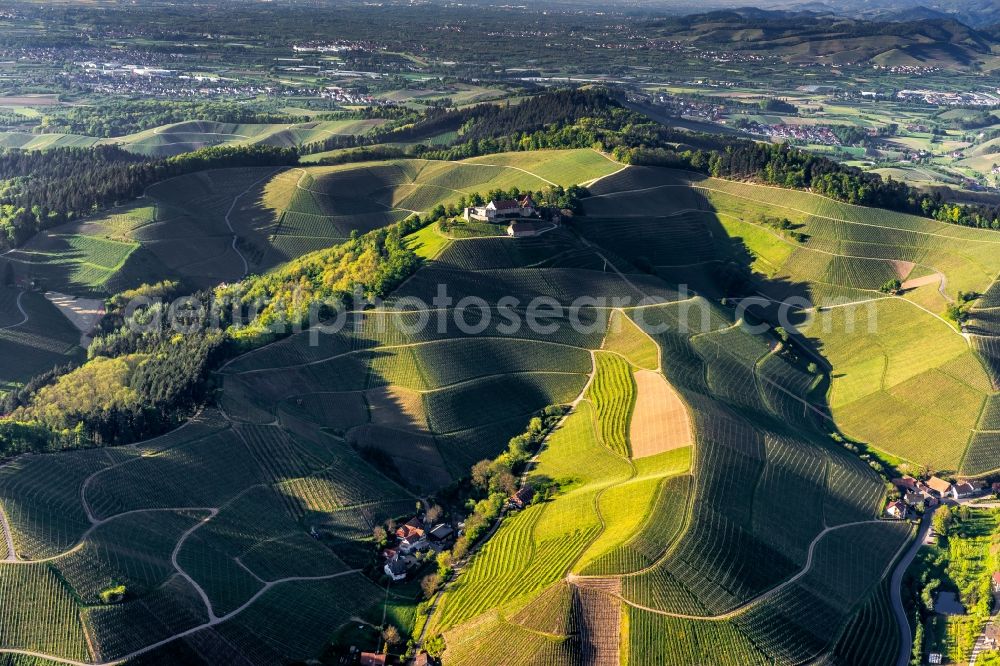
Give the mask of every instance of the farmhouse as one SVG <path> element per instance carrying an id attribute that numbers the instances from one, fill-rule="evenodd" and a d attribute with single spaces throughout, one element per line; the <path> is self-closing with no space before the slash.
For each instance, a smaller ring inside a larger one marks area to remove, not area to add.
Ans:
<path id="1" fill-rule="evenodd" d="M 511 496 L 508 503 L 512 508 L 518 509 L 522 509 L 530 503 L 534 494 L 534 490 L 529 484 L 521 487 L 518 491 Z"/>
<path id="2" fill-rule="evenodd" d="M 930 488 L 932 490 L 940 496 L 944 497 L 950 494 L 952 486 L 952 484 L 936 476 L 933 476 L 928 479 L 927 484 Z"/>
<path id="3" fill-rule="evenodd" d="M 994 592 L 1000 593 L 1000 571 L 998 571 L 993 574 L 992 579 L 992 587 Z"/>
<path id="4" fill-rule="evenodd" d="M 904 502 L 897 500 L 897 501 L 889 503 L 886 508 L 886 514 L 891 517 L 897 519 L 902 519 L 906 517 L 907 511 L 907 506 Z"/>
<path id="5" fill-rule="evenodd" d="M 387 664 L 387 655 L 385 654 L 366 652 L 362 652 L 360 656 L 360 662 L 361 666 L 382 666 Z"/>
<path id="6" fill-rule="evenodd" d="M 408 553 L 426 546 L 426 533 L 424 529 L 423 523 L 416 517 L 396 529 L 395 535 L 399 540 L 399 550 L 404 553 Z"/>
<path id="7" fill-rule="evenodd" d="M 397 554 L 385 564 L 383 569 L 386 575 L 392 578 L 393 581 L 398 581 L 406 579 L 406 571 L 407 569 L 405 561 Z"/>
<path id="8" fill-rule="evenodd" d="M 958 500 L 968 498 L 974 496 L 977 492 L 975 487 L 970 483 L 965 482 L 952 485 L 950 493 L 953 499 Z"/>
<path id="9" fill-rule="evenodd" d="M 539 222 L 525 221 L 515 221 L 510 223 L 507 229 L 507 235 L 514 238 L 523 237 L 532 237 L 540 235 L 544 231 L 552 227 L 552 225 Z"/>
<path id="10" fill-rule="evenodd" d="M 918 490 L 919 482 L 912 476 L 907 475 L 900 478 L 895 478 L 891 480 L 891 483 L 901 491 L 914 491 Z"/>
<path id="11" fill-rule="evenodd" d="M 903 501 L 909 506 L 916 506 L 924 502 L 925 498 L 924 495 L 914 491 L 907 491 L 903 496 Z"/>
<path id="12" fill-rule="evenodd" d="M 473 220 L 491 222 L 498 220 L 506 220 L 520 218 L 528 218 L 536 216 L 536 207 L 530 196 L 525 196 L 519 199 L 492 200 L 484 206 L 470 207 L 464 208 L 463 217 L 467 220 Z"/>
<path id="13" fill-rule="evenodd" d="M 435 541 L 443 541 L 452 535 L 453 530 L 449 525 L 442 523 L 433 527 L 429 532 L 430 538 Z"/>

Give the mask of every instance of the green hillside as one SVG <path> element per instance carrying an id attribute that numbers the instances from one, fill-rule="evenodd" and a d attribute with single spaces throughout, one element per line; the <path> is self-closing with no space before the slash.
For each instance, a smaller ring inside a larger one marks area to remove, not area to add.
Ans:
<path id="1" fill-rule="evenodd" d="M 500 155 L 460 162 L 401 160 L 291 169 L 246 168 L 203 171 L 167 180 L 151 186 L 141 200 L 96 217 L 54 228 L 0 259 L 13 262 L 18 275 L 37 280 L 47 288 L 77 295 L 108 295 L 146 283 L 179 278 L 198 289 L 265 271 L 301 255 L 345 241 L 352 232 L 364 233 L 398 221 L 414 213 L 426 213 L 439 204 L 455 203 L 463 195 L 500 189 L 544 190 L 554 182 L 566 186 L 606 175 L 622 167 L 592 150 L 572 150 Z"/>
<path id="2" fill-rule="evenodd" d="M 777 303 L 788 301 L 788 310 L 821 361 L 834 369 L 827 399 L 835 425 L 846 434 L 895 456 L 936 470 L 980 474 L 992 470 L 977 423 L 986 400 L 1000 387 L 990 361 L 996 328 L 978 313 L 961 329 L 946 317 L 946 308 L 964 293 L 985 293 L 1000 272 L 1000 240 L 994 232 L 969 229 L 887 211 L 851 206 L 806 193 L 706 178 L 669 170 L 633 168 L 595 184 L 592 199 L 586 200 L 586 236 L 639 265 L 650 264 L 658 275 L 710 293 L 722 288 L 712 268 L 749 260 L 756 291 Z M 891 279 L 899 279 L 904 287 L 898 295 L 885 294 L 880 287 Z M 774 225 L 777 218 L 789 220 L 788 231 Z"/>
<path id="3" fill-rule="evenodd" d="M 11 287 L 0 287 L 0 356 L 3 360 L 3 371 L 0 375 L 0 396 L 34 377 L 55 367 L 79 360 L 84 353 L 79 347 L 80 333 L 42 294 L 22 291 Z"/>
<path id="4" fill-rule="evenodd" d="M 240 256 L 254 272 L 476 191 L 593 180 L 582 216 L 537 237 L 449 239 L 433 224 L 410 236 L 406 244 L 428 261 L 379 306 L 350 313 L 344 328 L 297 333 L 235 358 L 216 372 L 217 400 L 179 430 L 136 446 L 19 457 L 0 469 L 2 524 L 0 583 L 5 600 L 3 648 L 86 662 L 140 660 L 212 663 L 205 655 L 234 648 L 250 664 L 313 658 L 348 620 L 395 624 L 405 634 L 415 630 L 416 584 L 379 588 L 373 528 L 412 516 L 414 504 L 460 485 L 476 462 L 497 458 L 540 410 L 554 404 L 572 406 L 525 475 L 525 482 L 547 490 L 537 503 L 503 517 L 496 532 L 461 568 L 427 619 L 426 637 L 443 635 L 446 664 L 611 662 L 757 664 L 893 662 L 897 628 L 887 600 L 887 574 L 913 531 L 908 523 L 883 520 L 884 480 L 861 458 L 829 436 L 837 430 L 898 458 L 943 471 L 987 472 L 995 458 L 998 398 L 993 383 L 997 257 L 992 233 L 840 204 L 812 195 L 693 176 L 670 170 L 621 166 L 585 150 L 500 155 L 459 163 L 410 160 L 286 170 L 228 170 L 189 175 L 154 186 L 134 207 L 81 224 L 74 237 L 58 229 L 44 241 L 66 243 L 119 278 L 138 254 L 151 254 L 163 269 L 203 283 L 241 277 Z M 788 302 L 803 331 L 794 343 L 770 326 L 750 328 Z M 961 332 L 943 313 L 959 290 L 979 292 Z M 543 296 L 561 307 L 542 316 L 543 329 L 524 324 L 529 300 Z M 456 320 L 456 304 L 466 297 L 485 298 L 486 307 Z M 764 295 L 757 317 L 743 311 L 733 293 Z M 128 591 L 121 603 L 100 603 L 100 593 L 120 584 Z M 454 301 L 442 308 L 428 305 L 443 284 Z M 11 292 L 0 325 L 19 324 Z M 892 277 L 904 283 L 898 296 L 879 290 Z M 23 620 L 44 602 L 46 623 Z M 58 268 L 84 284 L 83 268 Z M 506 296 L 519 299 L 513 310 L 496 305 Z M 852 330 L 846 315 L 860 307 Z"/>

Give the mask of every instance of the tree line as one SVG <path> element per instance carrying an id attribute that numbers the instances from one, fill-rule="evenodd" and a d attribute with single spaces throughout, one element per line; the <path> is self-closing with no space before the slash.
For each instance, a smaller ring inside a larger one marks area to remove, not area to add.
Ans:
<path id="1" fill-rule="evenodd" d="M 483 105 L 461 112 L 469 116 L 464 122 L 459 142 L 448 147 L 417 146 L 413 153 L 427 159 L 457 160 L 497 152 L 536 150 L 550 148 L 594 148 L 611 153 L 616 160 L 626 164 L 664 166 L 686 169 L 717 177 L 752 180 L 791 189 L 805 189 L 847 203 L 880 208 L 934 218 L 942 222 L 987 229 L 1000 229 L 1000 205 L 949 203 L 939 189 L 927 193 L 906 184 L 783 144 L 766 144 L 744 139 L 675 130 L 623 106 L 606 90 L 590 89 L 583 91 L 557 91 L 540 95 L 513 106 Z"/>
<path id="2" fill-rule="evenodd" d="M 203 120 L 230 124 L 285 123 L 299 123 L 309 121 L 309 116 L 294 115 L 244 104 L 210 101 L 200 102 L 153 100 L 113 100 L 105 100 L 100 106 L 80 106 L 60 107 L 57 111 L 45 115 L 39 125 L 34 129 L 34 133 L 64 133 L 106 138 L 119 137 L 164 125 L 194 120 Z"/>

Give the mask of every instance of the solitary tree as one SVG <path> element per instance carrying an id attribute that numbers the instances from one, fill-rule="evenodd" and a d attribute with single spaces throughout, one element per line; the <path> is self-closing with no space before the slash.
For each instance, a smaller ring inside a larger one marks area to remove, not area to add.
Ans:
<path id="1" fill-rule="evenodd" d="M 382 637 L 385 644 L 385 651 L 387 652 L 391 649 L 398 648 L 403 642 L 402 637 L 399 631 L 395 626 L 390 624 L 385 627 L 382 632 Z"/>
<path id="2" fill-rule="evenodd" d="M 425 515 L 426 520 L 431 523 L 435 523 L 440 520 L 443 515 L 444 511 L 440 505 L 434 504 L 427 511 Z"/>

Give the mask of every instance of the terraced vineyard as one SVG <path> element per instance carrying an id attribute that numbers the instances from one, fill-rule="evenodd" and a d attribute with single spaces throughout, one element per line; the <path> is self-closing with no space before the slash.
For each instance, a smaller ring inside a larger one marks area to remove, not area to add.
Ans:
<path id="1" fill-rule="evenodd" d="M 760 311 L 776 314 L 780 302 L 789 302 L 792 323 L 820 349 L 823 357 L 835 370 L 827 397 L 808 396 L 821 411 L 828 401 L 834 421 L 844 433 L 895 456 L 943 472 L 982 474 L 990 470 L 990 435 L 977 425 L 984 402 L 1000 387 L 992 370 L 996 333 L 986 316 L 972 317 L 963 331 L 944 317 L 947 304 L 957 298 L 958 292 L 985 292 L 1000 271 L 1000 241 L 993 232 L 945 224 L 913 216 L 843 204 L 812 194 L 701 177 L 690 173 L 651 168 L 632 168 L 598 182 L 586 204 L 588 215 L 598 218 L 584 228 L 587 236 L 635 264 L 652 263 L 664 278 L 687 282 L 695 289 L 711 295 L 727 288 L 707 267 L 736 260 L 749 249 L 760 293 L 774 302 Z M 802 242 L 761 222 L 766 218 L 786 218 L 802 236 Z M 893 297 L 878 290 L 893 277 L 903 281 L 903 292 Z M 730 234 L 741 237 L 736 245 L 719 242 Z M 802 397 L 810 378 L 792 392 Z M 765 386 L 769 402 L 779 398 Z M 803 406 L 786 406 L 801 413 Z"/>
<path id="2" fill-rule="evenodd" d="M 217 280 L 226 271 L 275 265 L 281 236 L 329 242 L 467 192 L 508 186 L 541 187 L 568 168 L 574 180 L 598 178 L 584 216 L 539 237 L 450 240 L 423 231 L 410 238 L 429 261 L 381 306 L 355 312 L 338 332 L 301 332 L 234 359 L 217 372 L 218 402 L 176 432 L 137 446 L 22 457 L 0 467 L 0 598 L 16 600 L 0 612 L 0 650 L 29 650 L 65 661 L 213 663 L 219 654 L 256 664 L 314 658 L 348 620 L 378 623 L 392 603 L 363 570 L 372 563 L 372 527 L 412 513 L 414 503 L 464 478 L 476 462 L 498 456 L 538 410 L 555 403 L 573 406 L 524 475 L 527 483 L 550 489 L 522 511 L 510 511 L 442 593 L 424 636 L 444 635 L 446 664 L 599 663 L 754 664 L 855 663 L 860 650 L 882 666 L 896 657 L 888 573 L 912 535 L 909 523 L 881 520 L 885 487 L 870 465 L 829 436 L 837 428 L 893 453 L 945 470 L 985 470 L 996 448 L 997 398 L 987 366 L 968 341 L 993 340 L 989 284 L 977 282 L 996 260 L 993 237 L 924 220 L 839 206 L 798 192 L 780 199 L 764 188 L 711 181 L 688 184 L 687 175 L 655 169 L 619 168 L 592 151 L 495 156 L 468 164 L 408 160 L 297 170 L 212 172 L 154 187 L 145 203 L 92 223 L 139 243 L 165 267 L 180 266 L 190 279 Z M 727 271 L 700 271 L 686 263 L 762 265 L 753 281 L 776 302 L 801 294 L 796 316 L 833 312 L 830 330 L 814 322 L 803 347 L 714 297 Z M 401 312 L 391 307 L 412 296 L 428 303 L 442 283 L 455 301 L 473 295 L 487 300 L 474 328 L 451 307 Z M 935 310 L 959 283 L 987 293 L 972 311 L 967 338 Z M 753 218 L 756 210 L 789 210 L 810 234 L 804 243 L 787 239 Z M 896 297 L 876 292 L 885 275 L 927 276 L 925 265 L 941 269 L 948 281 L 917 286 Z M 0 334 L 18 330 L 17 295 L 0 291 Z M 833 296 L 866 301 L 852 331 L 848 332 L 848 310 L 817 300 Z M 757 258 L 741 253 L 725 215 L 760 233 L 742 236 Z M 542 295 L 557 305 L 528 326 L 527 302 Z M 894 233 L 920 239 L 923 254 L 895 254 Z M 204 253 L 179 260 L 184 237 L 199 230 Z M 122 603 L 98 604 L 99 593 L 116 583 L 126 585 Z M 624 305 L 598 299 L 575 311 L 565 308 L 580 296 L 632 299 Z M 949 252 L 968 254 L 979 270 L 947 264 Z M 24 619 L 44 606 L 45 626 Z M 512 309 L 495 306 L 504 295 L 520 299 Z M 397 601 L 410 619 L 415 601 Z M 834 233 L 850 251 L 832 250 Z"/>
<path id="3" fill-rule="evenodd" d="M 726 310 L 697 299 L 625 312 L 657 342 L 659 359 L 650 361 L 643 333 L 618 325 L 603 346 L 622 355 L 597 352 L 596 374 L 576 411 L 550 440 L 533 475 L 568 481 L 567 491 L 506 521 L 496 536 L 444 596 L 434 629 L 443 631 L 455 663 L 470 663 L 496 643 L 514 639 L 519 617 L 550 613 L 553 578 L 514 587 L 488 564 L 501 556 L 489 549 L 518 534 L 518 542 L 506 549 L 534 562 L 546 532 L 538 530 L 546 514 L 559 515 L 566 526 L 597 530 L 566 572 L 576 610 L 563 613 L 568 623 L 587 627 L 587 617 L 621 617 L 618 640 L 552 630 L 562 650 L 574 649 L 573 662 L 592 663 L 602 655 L 628 655 L 629 663 L 795 664 L 826 658 L 838 660 L 860 654 L 851 642 L 862 622 L 868 635 L 887 636 L 876 651 L 865 651 L 866 663 L 894 662 L 895 619 L 887 610 L 885 576 L 910 535 L 908 526 L 880 521 L 882 485 L 866 465 L 825 437 L 830 423 L 815 371 L 805 367 L 809 358 L 792 360 L 771 340 L 748 334 Z M 883 327 L 868 333 L 895 345 L 896 369 L 886 374 L 887 390 L 939 374 L 942 384 L 926 383 L 930 395 L 907 397 L 928 421 L 963 424 L 994 391 L 981 365 L 956 332 L 927 311 L 932 298 L 919 287 L 897 299 L 876 292 L 886 275 L 906 276 L 906 257 L 884 261 L 891 253 L 854 262 L 839 259 L 803 283 L 818 288 L 809 294 L 878 300 L 874 306 L 908 313 L 882 318 Z M 677 208 L 708 209 L 697 202 L 697 190 L 671 191 L 669 204 L 655 200 L 656 170 L 628 170 L 599 182 L 578 227 L 591 240 L 625 258 L 619 266 L 630 272 L 629 260 L 655 265 L 664 277 L 677 273 L 679 256 L 728 261 L 722 223 L 698 233 L 690 220 L 718 220 L 714 215 L 671 215 Z M 645 368 L 659 368 L 690 411 L 695 441 L 692 475 L 683 475 L 684 465 L 656 473 L 656 457 L 629 461 L 628 435 L 617 405 L 628 404 L 636 388 L 610 379 L 625 376 L 629 362 Z M 916 359 L 928 357 L 917 337 L 901 340 L 910 325 L 928 328 L 930 321 L 942 327 L 932 343 L 954 351 L 937 365 L 922 368 Z M 940 446 L 920 449 L 927 436 L 913 427 L 902 443 L 915 461 L 943 460 Z M 852 377 L 833 384 L 834 423 L 843 417 L 838 395 L 850 406 L 864 396 L 848 397 L 862 382 Z M 760 282 L 776 296 L 794 294 L 781 276 L 781 252 L 772 252 L 774 280 Z M 666 217 L 615 217 L 615 211 L 636 211 L 652 204 Z M 620 463 L 601 463 L 600 443 L 609 442 Z M 941 400 L 961 388 L 971 391 L 969 402 Z M 967 442 L 956 440 L 950 461 L 960 461 Z M 934 235 L 942 226 L 922 220 L 914 227 Z M 827 335 L 823 353 L 835 352 L 839 339 Z M 508 663 L 532 663 L 534 652 L 526 648 L 525 659 L 507 657 Z M 690 285 L 709 294 L 715 285 L 706 279 Z M 669 238 L 669 255 L 661 260 L 658 247 L 679 226 Z M 858 225 L 876 223 L 851 210 Z M 588 459 L 586 473 L 568 461 Z M 788 247 L 786 261 L 805 248 Z M 847 552 L 858 542 L 867 544 L 863 552 Z M 987 236 L 959 242 L 994 242 Z M 909 219 L 894 222 L 908 233 Z M 489 603 L 476 603 L 489 590 Z M 563 544 L 576 543 L 567 531 Z M 827 217 L 844 210 L 823 209 Z"/>
<path id="4" fill-rule="evenodd" d="M 23 292 L 14 288 L 0 287 L 0 358 L 4 359 L 0 371 L 0 394 L 22 384 L 31 378 L 54 367 L 80 360 L 84 353 L 79 347 L 80 332 L 41 294 L 34 292 Z"/>

